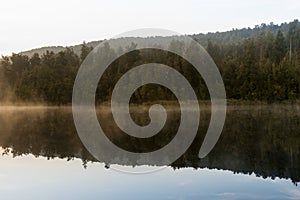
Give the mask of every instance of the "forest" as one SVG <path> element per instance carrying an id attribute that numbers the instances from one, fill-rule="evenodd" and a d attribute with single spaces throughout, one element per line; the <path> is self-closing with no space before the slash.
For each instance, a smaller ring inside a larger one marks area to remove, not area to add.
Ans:
<path id="1" fill-rule="evenodd" d="M 269 103 L 287 100 L 293 102 L 300 98 L 300 23 L 297 19 L 292 22 L 274 26 L 274 23 L 258 25 L 254 28 L 236 29 L 227 32 L 190 35 L 197 41 L 204 46 L 218 67 L 224 81 L 227 98 L 235 100 L 260 101 Z M 10 56 L 2 56 L 0 60 L 0 102 L 5 103 L 25 102 L 44 103 L 51 105 L 69 105 L 72 101 L 73 84 L 79 67 L 94 46 L 84 42 L 80 47 L 80 52 L 76 51 L 71 47 L 67 47 L 57 53 L 48 50 L 41 54 L 36 52 L 29 55 L 22 53 L 14 53 Z M 202 100 L 210 99 L 207 89 L 200 75 L 194 72 L 194 68 L 177 56 L 166 52 L 155 55 L 160 52 L 134 50 L 135 43 L 127 48 L 133 48 L 131 52 L 120 57 L 116 62 L 112 63 L 111 69 L 107 70 L 99 83 L 96 95 L 97 103 L 109 100 L 115 83 L 131 67 L 144 63 L 153 58 L 168 65 L 172 66 L 187 78 L 193 87 L 198 98 Z M 133 95 L 132 102 L 141 102 L 157 100 L 171 100 L 175 98 L 168 89 L 158 85 L 145 85 L 137 90 Z M 174 40 L 171 45 L 178 48 L 180 44 Z"/>

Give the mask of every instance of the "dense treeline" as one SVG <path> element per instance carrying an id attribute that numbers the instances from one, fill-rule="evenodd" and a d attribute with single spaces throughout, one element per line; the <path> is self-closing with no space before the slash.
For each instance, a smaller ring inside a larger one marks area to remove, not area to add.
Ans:
<path id="1" fill-rule="evenodd" d="M 217 33 L 207 40 L 206 48 L 219 68 L 225 84 L 228 99 L 258 100 L 270 102 L 286 100 L 294 100 L 300 97 L 300 23 L 296 20 L 291 23 L 278 26 L 273 24 L 257 26 L 253 29 L 237 30 L 224 33 L 222 42 L 220 42 L 220 33 Z M 81 47 L 81 54 L 76 54 L 71 48 L 55 53 L 48 51 L 41 55 L 35 53 L 30 57 L 23 54 L 12 54 L 12 56 L 2 56 L 0 68 L 0 77 L 1 101 L 7 100 L 12 101 L 45 102 L 49 104 L 67 104 L 72 102 L 72 90 L 77 71 L 80 65 L 92 48 L 84 43 Z M 96 96 L 99 101 L 108 100 L 110 96 L 115 83 L 130 67 L 154 60 L 174 67 L 190 81 L 199 99 L 209 99 L 205 85 L 200 77 L 188 63 L 172 54 L 153 51 L 136 51 L 134 42 L 128 48 L 133 49 L 131 53 L 125 55 L 112 64 L 112 68 L 105 73 L 100 82 L 98 91 Z M 146 85 L 134 93 L 132 101 L 139 102 L 159 99 L 170 100 L 175 99 L 166 88 L 155 85 Z M 245 39 L 227 39 L 230 35 L 234 38 L 241 33 L 252 33 Z M 170 48 L 184 48 L 180 42 L 172 41 Z M 104 50 L 112 53 L 113 49 L 106 45 Z M 199 36 L 194 39 L 199 41 Z"/>
<path id="2" fill-rule="evenodd" d="M 265 100 L 269 102 L 279 100 L 279 101 L 288 99 L 293 100 L 299 98 L 300 70 L 300 28 L 296 27 L 296 22 L 290 24 L 288 32 L 284 33 L 279 30 L 275 35 L 268 31 L 261 31 L 257 37 L 247 39 L 242 42 L 236 43 L 230 43 L 221 45 L 211 42 L 208 43 L 207 50 L 213 58 L 216 63 L 220 68 L 225 85 L 228 98 L 236 99 L 257 100 Z"/>
<path id="3" fill-rule="evenodd" d="M 272 23 L 268 24 L 262 23 L 261 25 L 257 25 L 253 28 L 248 27 L 248 28 L 237 29 L 233 29 L 229 31 L 224 32 L 220 32 L 203 34 L 196 34 L 191 36 L 196 39 L 201 45 L 206 46 L 207 46 L 208 42 L 208 40 L 211 40 L 217 43 L 229 43 L 227 42 L 233 43 L 240 42 L 245 39 L 248 38 L 254 38 L 260 35 L 261 31 L 268 32 L 269 32 L 274 35 L 280 30 L 282 32 L 286 33 L 289 31 L 291 23 L 283 23 L 279 25 Z M 293 22 L 293 26 L 300 27 L 300 24 L 298 20 L 296 20 Z"/>

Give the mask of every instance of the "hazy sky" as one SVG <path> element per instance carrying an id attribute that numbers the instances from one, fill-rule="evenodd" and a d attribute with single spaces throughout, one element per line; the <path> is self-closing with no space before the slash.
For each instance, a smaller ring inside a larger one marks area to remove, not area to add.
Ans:
<path id="1" fill-rule="evenodd" d="M 250 0 L 246 1 L 238 0 L 184 0 L 180 1 L 176 0 L 106 0 L 86 0 L 82 1 L 76 0 L 53 0 L 49 1 L 33 0 L 1 0 L 0 5 L 0 54 L 7 54 L 44 46 L 62 45 L 62 46 L 78 44 L 84 41 L 92 41 L 106 38 L 110 38 L 122 32 L 140 28 L 163 28 L 186 34 L 195 33 L 201 33 L 230 30 L 234 28 L 252 27 L 257 24 L 273 22 L 276 23 L 287 22 L 300 18 L 300 0 Z"/>

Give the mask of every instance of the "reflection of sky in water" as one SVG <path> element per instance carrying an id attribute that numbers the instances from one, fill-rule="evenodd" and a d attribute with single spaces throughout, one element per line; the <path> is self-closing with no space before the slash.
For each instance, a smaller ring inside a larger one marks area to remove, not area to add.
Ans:
<path id="1" fill-rule="evenodd" d="M 105 169 L 103 164 L 95 163 L 89 163 L 87 169 L 83 169 L 81 160 L 77 159 L 69 162 L 60 159 L 48 160 L 44 158 L 35 158 L 32 156 L 26 156 L 14 158 L 10 156 L 2 156 L 0 159 L 0 198 L 9 199 L 98 199 L 182 199 L 300 199 L 300 188 L 292 184 L 290 180 L 276 180 L 258 178 L 253 175 L 234 174 L 229 171 L 223 171 L 203 169 L 195 170 L 191 168 L 177 170 L 175 171 L 170 167 L 155 173 L 142 175 L 132 175 L 119 173 L 109 169 Z"/>

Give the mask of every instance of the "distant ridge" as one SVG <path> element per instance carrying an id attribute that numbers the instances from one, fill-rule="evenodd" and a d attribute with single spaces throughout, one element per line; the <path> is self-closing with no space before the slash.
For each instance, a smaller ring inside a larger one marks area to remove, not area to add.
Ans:
<path id="1" fill-rule="evenodd" d="M 278 30 L 282 31 L 285 34 L 287 34 L 289 27 L 291 23 L 295 23 L 296 27 L 300 27 L 300 23 L 298 19 L 296 19 L 292 22 L 286 23 L 282 23 L 279 25 L 272 23 L 267 24 L 263 23 L 261 25 L 257 25 L 253 28 L 232 29 L 233 30 L 222 32 L 217 32 L 204 34 L 202 33 L 189 35 L 199 42 L 202 46 L 207 46 L 208 41 L 215 43 L 234 43 L 239 42 L 245 39 L 258 36 L 261 32 L 268 31 L 275 35 Z M 81 50 L 81 44 L 72 46 L 55 46 L 43 47 L 21 52 L 20 53 L 27 56 L 31 57 L 34 53 L 38 53 L 40 56 L 48 51 L 53 51 L 55 54 L 68 48 L 72 48 L 75 53 L 79 55 Z M 89 46 L 95 47 L 102 41 L 98 41 L 93 41 L 85 43 Z"/>
<path id="2" fill-rule="evenodd" d="M 68 46 L 52 46 L 37 48 L 31 50 L 20 52 L 20 54 L 26 55 L 30 57 L 35 53 L 39 53 L 37 54 L 41 55 L 47 52 L 47 51 L 51 52 L 52 51 L 55 53 L 57 53 L 66 49 L 66 48 L 70 48 L 73 49 L 74 52 L 79 55 L 81 50 L 81 45 L 83 44 L 78 44 L 80 45 Z M 93 47 L 97 46 L 101 41 L 94 41 L 86 43 L 88 46 L 92 46 Z"/>

